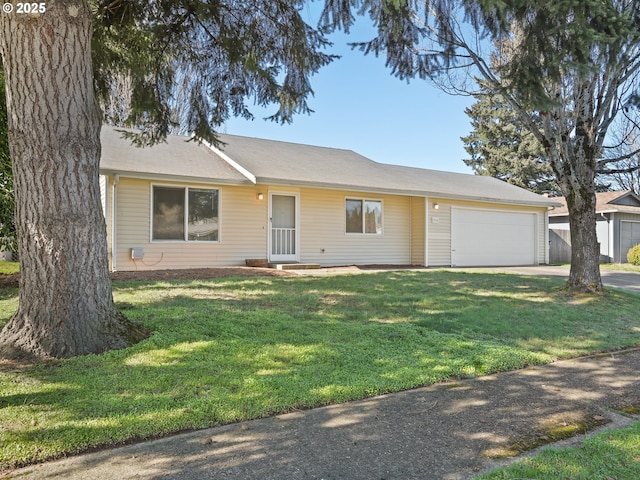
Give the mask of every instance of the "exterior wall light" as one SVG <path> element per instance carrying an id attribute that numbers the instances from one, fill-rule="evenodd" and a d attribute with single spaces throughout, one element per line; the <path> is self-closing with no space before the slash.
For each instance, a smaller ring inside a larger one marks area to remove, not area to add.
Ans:
<path id="1" fill-rule="evenodd" d="M 439 205 L 438 203 L 434 203 L 433 206 L 434 209 L 437 210 L 439 209 Z"/>
<path id="2" fill-rule="evenodd" d="M 262 193 L 257 193 L 256 197 L 258 201 L 259 200 L 263 200 L 264 198 L 264 194 Z"/>

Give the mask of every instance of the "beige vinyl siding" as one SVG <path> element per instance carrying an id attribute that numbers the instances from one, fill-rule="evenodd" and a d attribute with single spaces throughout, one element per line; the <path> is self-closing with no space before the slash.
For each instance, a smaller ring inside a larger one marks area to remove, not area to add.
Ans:
<path id="1" fill-rule="evenodd" d="M 120 178 L 117 190 L 118 215 L 117 222 L 117 270 L 190 268 L 243 265 L 248 258 L 267 258 L 268 212 L 268 192 L 298 194 L 300 203 L 300 261 L 328 265 L 371 264 L 408 264 L 411 260 L 411 197 L 372 194 L 368 195 L 357 192 L 317 189 L 259 186 L 254 187 L 203 185 L 189 185 L 124 178 Z M 150 241 L 151 215 L 151 185 L 163 185 L 220 188 L 220 243 Z M 345 201 L 347 197 L 382 201 L 383 215 L 383 234 L 345 234 Z M 143 247 L 145 259 L 133 261 L 130 257 L 131 247 Z M 257 193 L 264 193 L 264 200 L 257 200 Z"/>
<path id="2" fill-rule="evenodd" d="M 439 199 L 429 198 L 427 209 L 428 234 L 427 249 L 428 259 L 427 266 L 447 266 L 451 265 L 451 204 Z M 433 208 L 436 203 L 438 205 L 438 209 Z"/>
<path id="3" fill-rule="evenodd" d="M 451 266 L 451 207 L 460 207 L 500 211 L 536 212 L 536 246 L 538 263 L 546 263 L 547 241 L 546 208 L 515 206 L 444 199 L 378 194 L 315 188 L 293 188 L 274 186 L 230 186 L 211 184 L 188 184 L 125 178 L 121 177 L 116 188 L 117 215 L 116 228 L 116 257 L 115 268 L 119 270 L 192 268 L 243 265 L 248 258 L 268 259 L 268 208 L 270 193 L 295 193 L 299 200 L 299 258 L 301 262 L 318 263 L 324 266 L 362 264 L 415 264 L 433 266 Z M 220 189 L 220 242 L 151 241 L 151 185 L 184 186 Z M 346 234 L 346 198 L 382 201 L 382 234 Z M 105 199 L 107 207 L 107 231 L 109 236 L 113 230 L 109 223 L 113 178 L 109 176 L 105 184 Z M 143 247 L 144 259 L 133 261 L 129 256 L 132 247 Z M 263 201 L 257 198 L 258 192 L 264 195 Z M 436 202 L 440 208 L 434 209 Z"/>
<path id="4" fill-rule="evenodd" d="M 501 211 L 526 212 L 536 213 L 536 261 L 541 264 L 548 263 L 547 252 L 548 237 L 546 207 L 527 207 L 523 206 L 449 200 L 445 199 L 429 198 L 428 207 L 428 266 L 451 266 L 451 207 L 464 207 L 477 209 Z M 438 210 L 434 209 L 434 204 L 438 204 Z"/>
<path id="5" fill-rule="evenodd" d="M 426 265 L 426 245 L 425 243 L 427 227 L 426 222 L 426 207 L 427 199 L 423 197 L 411 197 L 411 265 Z"/>
<path id="6" fill-rule="evenodd" d="M 181 184 L 124 178 L 120 178 L 117 189 L 117 256 L 116 269 L 121 270 L 130 270 L 192 268 L 244 265 L 247 258 L 266 258 L 267 199 L 257 200 L 257 194 L 265 190 L 258 187 L 243 187 L 194 184 Z M 151 241 L 151 185 L 183 186 L 219 189 L 220 242 Z M 144 259 L 135 261 L 130 258 L 130 250 L 134 247 L 142 247 L 144 251 Z"/>
<path id="7" fill-rule="evenodd" d="M 299 192 L 300 196 L 300 232 L 301 244 L 300 249 L 302 262 L 317 263 L 324 266 L 360 264 L 408 264 L 411 260 L 410 234 L 411 226 L 410 197 L 332 190 L 301 188 Z M 346 234 L 345 202 L 347 198 L 382 201 L 382 213 L 383 231 L 382 235 L 372 234 Z"/>

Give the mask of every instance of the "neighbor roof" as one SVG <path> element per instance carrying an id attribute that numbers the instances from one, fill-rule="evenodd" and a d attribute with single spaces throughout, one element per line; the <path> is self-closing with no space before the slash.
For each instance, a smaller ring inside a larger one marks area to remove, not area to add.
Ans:
<path id="1" fill-rule="evenodd" d="M 596 193 L 596 213 L 629 213 L 640 214 L 640 198 L 630 190 L 621 191 L 601 192 Z M 549 212 L 549 215 L 554 217 L 568 215 L 568 209 L 565 197 L 554 197 L 550 199 L 556 201 L 561 205 Z"/>
<path id="2" fill-rule="evenodd" d="M 491 177 L 447 172 L 379 163 L 349 150 L 229 135 L 219 135 L 223 144 L 218 149 L 186 141 L 186 137 L 168 136 L 167 143 L 145 149 L 137 149 L 126 140 L 121 139 L 112 127 L 102 127 L 103 155 L 101 166 L 103 173 L 114 173 L 159 176 L 181 179 L 207 179 L 222 183 L 249 183 L 289 186 L 303 186 L 350 190 L 366 192 L 439 197 L 524 205 L 553 206 L 558 202 Z"/>

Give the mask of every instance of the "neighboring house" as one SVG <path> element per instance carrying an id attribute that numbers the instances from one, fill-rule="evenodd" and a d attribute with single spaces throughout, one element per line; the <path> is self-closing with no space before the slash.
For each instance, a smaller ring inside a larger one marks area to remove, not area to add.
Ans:
<path id="1" fill-rule="evenodd" d="M 640 242 L 640 198 L 631 191 L 616 191 L 596 193 L 596 228 L 598 241 L 600 245 L 601 261 L 606 262 L 623 263 L 627 262 L 627 253 L 630 248 Z M 550 263 L 562 263 L 569 262 L 571 254 L 570 242 L 569 217 L 565 197 L 551 198 L 562 205 L 549 212 L 550 242 Z"/>
<path id="2" fill-rule="evenodd" d="M 149 148 L 135 148 L 111 127 L 102 128 L 101 190 L 108 233 L 110 263 L 113 270 L 167 269 L 243 265 L 247 259 L 263 259 L 272 262 L 304 262 L 327 266 L 361 264 L 409 264 L 429 266 L 485 266 L 548 264 L 548 210 L 556 202 L 490 177 L 452 173 L 377 163 L 351 151 L 227 135 L 219 136 L 225 144 L 219 149 L 171 135 L 165 143 Z"/>

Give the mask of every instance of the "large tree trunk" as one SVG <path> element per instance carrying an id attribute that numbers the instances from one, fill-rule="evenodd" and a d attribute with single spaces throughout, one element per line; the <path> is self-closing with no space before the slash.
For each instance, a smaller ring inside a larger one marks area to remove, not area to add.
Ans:
<path id="1" fill-rule="evenodd" d="M 68 357 L 125 347 L 141 335 L 117 310 L 113 301 L 108 269 L 106 231 L 99 196 L 100 122 L 99 110 L 94 96 L 91 54 L 91 13 L 86 1 L 47 0 L 45 13 L 28 15 L 15 12 L 0 14 L 0 39 L 6 79 L 10 147 L 15 183 L 16 217 L 21 273 L 18 310 L 0 334 L 0 353 L 6 356 Z"/>
<path id="2" fill-rule="evenodd" d="M 586 82 L 580 83 L 576 80 L 574 87 L 575 135 L 572 142 L 565 140 L 574 147 L 566 152 L 564 171 L 564 183 L 572 186 L 567 196 L 572 246 L 572 259 L 568 285 L 570 289 L 595 293 L 603 291 L 599 262 L 600 253 L 596 230 L 596 193 L 595 182 L 597 157 L 601 152 L 597 145 L 597 133 L 599 129 L 596 120 L 596 96 L 593 92 L 598 82 Z"/>
<path id="3" fill-rule="evenodd" d="M 596 230 L 596 190 L 595 186 L 596 160 L 599 150 L 596 144 L 593 108 L 593 96 L 587 88 L 580 88 L 573 103 L 581 108 L 576 107 L 573 119 L 569 121 L 562 111 L 558 111 L 551 115 L 544 115 L 544 123 L 545 136 L 543 144 L 550 159 L 558 183 L 566 198 L 569 215 L 572 254 L 570 272 L 567 287 L 572 290 L 595 293 L 603 291 L 599 262 L 600 254 Z"/>
<path id="4" fill-rule="evenodd" d="M 575 194 L 567 196 L 567 203 L 569 214 L 571 241 L 571 265 L 568 285 L 569 289 L 595 293 L 603 290 L 599 265 L 600 251 L 596 231 L 595 194 L 595 187 L 592 182 L 591 189 L 588 185 Z"/>

